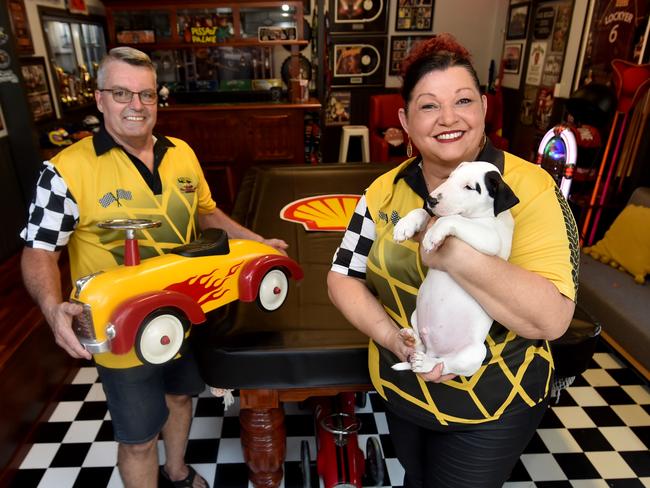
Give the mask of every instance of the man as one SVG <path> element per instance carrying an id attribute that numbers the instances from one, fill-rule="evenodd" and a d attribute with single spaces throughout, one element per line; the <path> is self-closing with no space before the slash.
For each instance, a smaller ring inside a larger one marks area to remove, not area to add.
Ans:
<path id="1" fill-rule="evenodd" d="M 199 164 L 192 150 L 182 140 L 152 135 L 157 113 L 156 74 L 154 65 L 146 54 L 132 48 L 120 47 L 110 51 L 100 64 L 95 95 L 98 110 L 103 114 L 104 122 L 98 133 L 71 146 L 44 164 L 30 210 L 29 222 L 21 235 L 25 241 L 22 263 L 23 277 L 27 288 L 40 307 L 54 334 L 57 344 L 73 357 L 90 359 L 91 355 L 82 347 L 71 328 L 72 317 L 82 311 L 81 306 L 63 300 L 57 263 L 61 249 L 68 244 L 72 280 L 121 262 L 123 249 L 115 235 L 97 227 L 97 221 L 114 218 L 156 218 L 164 224 L 158 229 L 152 229 L 152 239 L 143 240 L 140 251 L 144 258 L 155 255 L 192 240 L 199 228 L 216 227 L 226 230 L 230 237 L 262 241 L 282 251 L 288 247 L 284 240 L 265 239 L 235 222 L 216 207 Z M 158 474 L 179 486 L 202 488 L 209 485 L 183 459 L 191 421 L 191 396 L 205 389 L 191 353 L 162 366 L 141 365 L 133 354 L 120 356 L 105 353 L 95 357 L 118 443 L 118 467 L 126 487 L 157 487 Z M 157 439 L 161 431 L 167 459 L 164 466 L 158 469 Z"/>

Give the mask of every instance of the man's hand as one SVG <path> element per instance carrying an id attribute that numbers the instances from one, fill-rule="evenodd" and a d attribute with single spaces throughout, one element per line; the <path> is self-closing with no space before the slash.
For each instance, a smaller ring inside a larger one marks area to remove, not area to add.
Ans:
<path id="1" fill-rule="evenodd" d="M 270 246 L 274 248 L 286 256 L 287 255 L 286 250 L 289 246 L 288 245 L 284 240 L 273 238 L 269 239 L 263 239 L 262 243 Z"/>
<path id="2" fill-rule="evenodd" d="M 62 348 L 71 356 L 75 358 L 82 358 L 90 360 L 92 356 L 80 343 L 72 329 L 72 317 L 79 314 L 84 310 L 81 305 L 68 302 L 63 302 L 54 306 L 45 313 L 46 319 L 52 330 L 55 338 L 56 344 Z"/>

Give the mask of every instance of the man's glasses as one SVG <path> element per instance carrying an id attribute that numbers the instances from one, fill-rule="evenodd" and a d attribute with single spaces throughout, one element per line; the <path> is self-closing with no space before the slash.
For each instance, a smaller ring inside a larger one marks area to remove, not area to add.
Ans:
<path id="1" fill-rule="evenodd" d="M 145 90 L 138 92 L 134 92 L 124 88 L 115 88 L 111 89 L 99 89 L 100 92 L 111 92 L 113 100 L 118 103 L 130 103 L 132 100 L 134 95 L 138 95 L 142 104 L 151 105 L 156 103 L 157 99 L 157 94 L 155 90 Z"/>

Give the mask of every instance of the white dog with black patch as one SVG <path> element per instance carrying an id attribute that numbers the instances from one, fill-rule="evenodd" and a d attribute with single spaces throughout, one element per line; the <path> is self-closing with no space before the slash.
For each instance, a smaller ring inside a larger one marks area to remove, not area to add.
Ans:
<path id="1" fill-rule="evenodd" d="M 417 373 L 428 373 L 439 363 L 444 363 L 443 373 L 470 376 L 479 369 L 486 356 L 485 340 L 493 320 L 475 299 L 466 292 L 448 273 L 430 268 L 418 291 L 416 307 L 411 318 L 412 330 L 408 330 L 415 340 L 415 351 L 407 362 L 392 365 L 395 370 L 411 370 Z M 438 218 L 425 234 L 420 245 L 428 252 L 435 250 L 441 246 L 446 237 L 453 236 L 460 239 L 482 253 L 508 259 L 511 249 L 514 221 L 509 209 L 520 202 L 503 180 L 501 174 L 496 166 L 487 161 L 462 162 L 449 176 L 447 180 L 432 192 L 426 202 L 430 209 Z M 430 216 L 425 208 L 412 210 L 395 225 L 393 237 L 396 242 L 406 241 L 427 226 Z"/>

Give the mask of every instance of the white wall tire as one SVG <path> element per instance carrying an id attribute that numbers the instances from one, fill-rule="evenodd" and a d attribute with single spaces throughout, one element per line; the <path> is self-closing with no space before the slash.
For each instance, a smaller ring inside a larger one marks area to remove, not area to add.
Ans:
<path id="1" fill-rule="evenodd" d="M 184 321 L 176 314 L 167 309 L 161 309 L 149 315 L 143 322 L 138 331 L 135 344 L 136 353 L 138 357 L 143 363 L 148 364 L 156 365 L 165 363 L 173 359 L 179 352 L 183 343 L 186 329 Z"/>
<path id="2" fill-rule="evenodd" d="M 258 304 L 263 310 L 271 312 L 277 310 L 285 301 L 288 291 L 289 286 L 287 277 L 284 272 L 278 269 L 273 269 L 265 274 L 260 283 L 257 300 Z"/>

